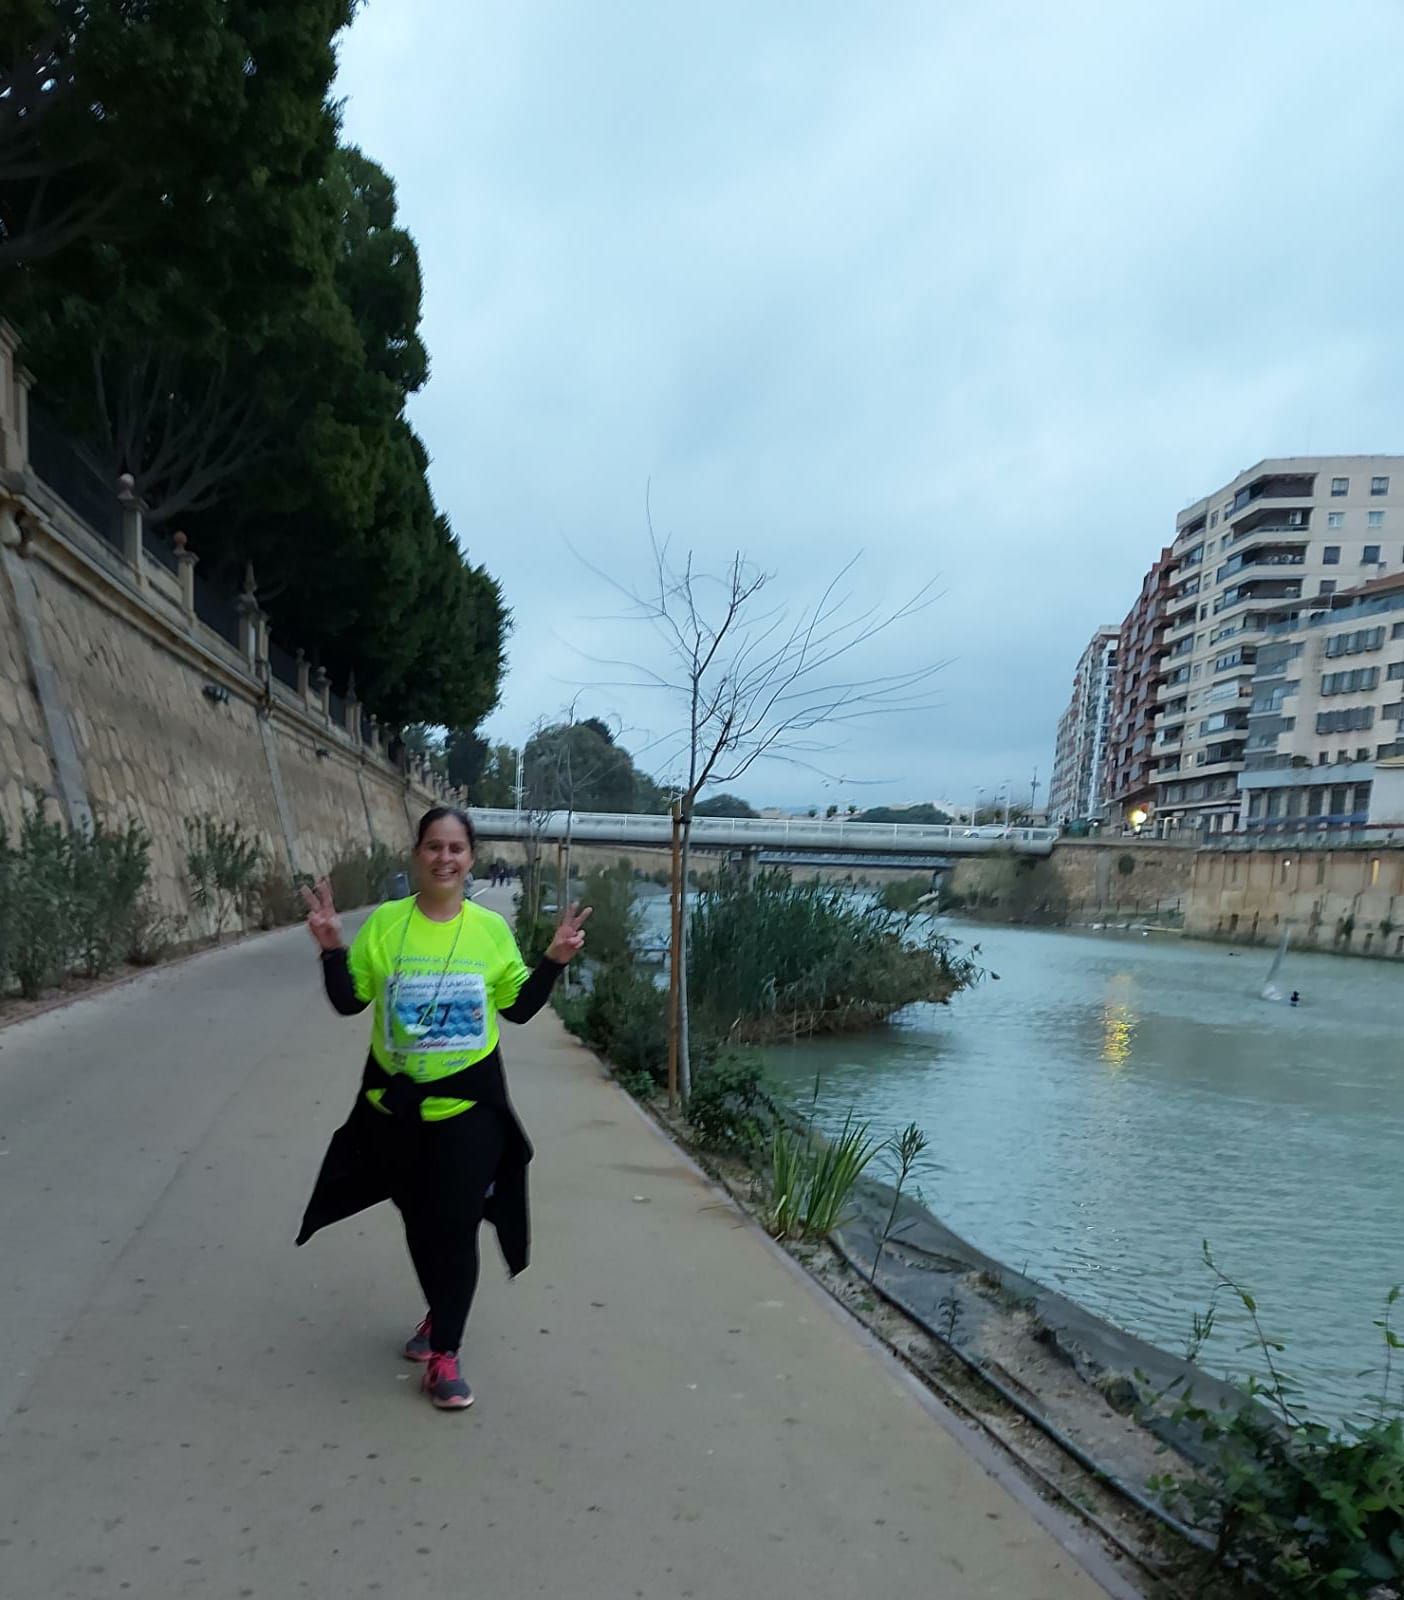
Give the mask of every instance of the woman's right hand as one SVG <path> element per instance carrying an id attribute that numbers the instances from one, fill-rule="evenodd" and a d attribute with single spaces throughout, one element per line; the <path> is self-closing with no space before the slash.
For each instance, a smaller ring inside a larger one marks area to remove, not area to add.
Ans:
<path id="1" fill-rule="evenodd" d="M 300 889 L 307 908 L 307 926 L 314 940 L 323 951 L 333 951 L 344 947 L 341 922 L 334 906 L 330 882 L 324 877 L 310 890 L 305 884 Z"/>

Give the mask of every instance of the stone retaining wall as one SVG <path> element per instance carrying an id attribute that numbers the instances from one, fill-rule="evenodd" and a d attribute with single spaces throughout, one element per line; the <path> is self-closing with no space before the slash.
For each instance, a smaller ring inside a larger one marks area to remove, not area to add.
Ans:
<path id="1" fill-rule="evenodd" d="M 1258 944 L 1277 944 L 1284 926 L 1290 924 L 1293 947 L 1404 960 L 1404 849 L 1365 846 L 1339 849 L 1206 850 L 1195 857 L 1193 880 L 1186 907 L 1186 932 L 1203 937 Z"/>
<path id="2" fill-rule="evenodd" d="M 338 856 L 379 844 L 403 852 L 419 812 L 448 794 L 423 767 L 405 772 L 385 759 L 377 732 L 364 740 L 358 707 L 337 725 L 325 686 L 305 681 L 300 692 L 271 676 L 266 620 L 247 594 L 241 649 L 207 626 L 193 612 L 193 558 L 182 553 L 178 575 L 157 564 L 137 539 L 125 555 L 95 535 L 27 466 L 15 369 L 0 368 L 0 819 L 13 838 L 34 799 L 75 826 L 92 817 L 117 825 L 135 818 L 152 837 L 152 886 L 163 907 L 180 916 L 191 916 L 186 871 L 187 821 L 205 818 L 239 823 L 260 842 L 266 862 L 288 874 L 324 872 Z"/>

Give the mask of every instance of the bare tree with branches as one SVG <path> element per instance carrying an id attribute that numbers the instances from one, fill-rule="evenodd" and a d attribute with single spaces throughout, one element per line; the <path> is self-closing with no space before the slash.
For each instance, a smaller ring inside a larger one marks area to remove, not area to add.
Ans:
<path id="1" fill-rule="evenodd" d="M 775 578 L 738 552 L 720 573 L 699 571 L 692 551 L 677 559 L 656 533 L 648 516 L 653 572 L 648 589 L 633 589 L 601 573 L 629 602 L 629 616 L 650 626 L 662 647 L 666 663 L 657 668 L 628 663 L 642 673 L 642 686 L 664 693 L 685 713 L 679 735 L 685 779 L 674 807 L 675 855 L 672 888 L 670 1091 L 686 1101 L 691 1091 L 685 899 L 694 808 L 703 789 L 710 784 L 731 786 L 760 759 L 780 759 L 821 771 L 820 762 L 838 748 L 830 731 L 880 715 L 924 709 L 929 685 L 942 662 L 929 662 L 899 672 L 853 677 L 844 672 L 857 651 L 925 610 L 936 596 L 929 581 L 896 607 L 858 609 L 844 587 L 860 557 L 853 557 L 828 581 L 816 602 L 797 610 L 768 601 Z"/>
<path id="2" fill-rule="evenodd" d="M 92 475 L 106 488 L 124 473 L 131 475 L 149 521 L 155 525 L 211 506 L 228 480 L 251 465 L 268 447 L 270 435 L 254 391 L 235 389 L 222 363 L 215 363 L 197 377 L 176 354 L 159 349 L 112 353 L 99 341 L 91 355 L 94 402 L 99 424 L 95 445 L 80 447 L 81 456 Z"/>

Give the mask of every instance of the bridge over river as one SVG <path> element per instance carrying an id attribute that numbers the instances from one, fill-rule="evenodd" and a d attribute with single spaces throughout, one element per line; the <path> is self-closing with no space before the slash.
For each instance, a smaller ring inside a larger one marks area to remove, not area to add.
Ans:
<path id="1" fill-rule="evenodd" d="M 1058 829 L 1026 827 L 967 829 L 960 826 L 864 822 L 840 819 L 695 817 L 691 830 L 691 848 L 807 857 L 827 856 L 839 861 L 891 858 L 881 864 L 928 865 L 950 858 L 1007 851 L 1034 856 L 1049 856 L 1058 837 Z M 523 840 L 533 835 L 545 842 L 669 847 L 671 840 L 670 816 L 556 811 L 546 813 L 475 807 L 472 813 L 478 836 L 489 841 Z"/>

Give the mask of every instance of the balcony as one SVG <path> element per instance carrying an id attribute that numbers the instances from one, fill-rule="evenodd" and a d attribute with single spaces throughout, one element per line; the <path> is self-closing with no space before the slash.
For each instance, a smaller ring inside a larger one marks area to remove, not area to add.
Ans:
<path id="1" fill-rule="evenodd" d="M 1283 599 L 1300 599 L 1302 583 L 1264 578 L 1253 578 L 1220 595 L 1213 605 L 1213 614 L 1217 615 L 1252 600 Z"/>
<path id="2" fill-rule="evenodd" d="M 1309 543 L 1312 531 L 1306 522 L 1294 523 L 1283 520 L 1275 522 L 1257 521 L 1246 521 L 1229 535 L 1230 545 L 1238 545 L 1249 539 L 1282 543 Z"/>
<path id="3" fill-rule="evenodd" d="M 1213 769 L 1240 765 L 1244 755 L 1246 739 L 1215 742 L 1195 754 L 1194 763 L 1196 770 Z"/>
<path id="4" fill-rule="evenodd" d="M 1302 524 L 1309 519 L 1315 484 L 1315 474 L 1266 474 L 1237 490 L 1232 507 L 1226 514 L 1226 520 L 1233 524 L 1250 515 L 1262 517 L 1273 511 L 1296 511 Z M 1280 520 L 1287 521 L 1285 514 Z"/>
<path id="5" fill-rule="evenodd" d="M 1304 550 L 1284 551 L 1268 546 L 1244 551 L 1219 567 L 1215 574 L 1215 581 L 1219 583 L 1245 569 L 1284 566 L 1302 566 L 1305 562 Z"/>

